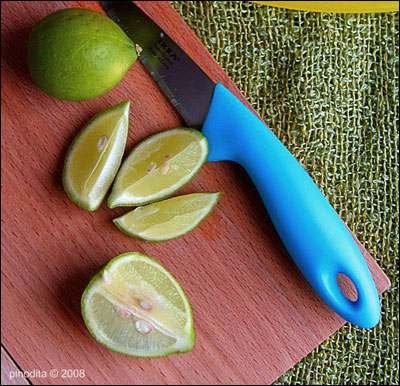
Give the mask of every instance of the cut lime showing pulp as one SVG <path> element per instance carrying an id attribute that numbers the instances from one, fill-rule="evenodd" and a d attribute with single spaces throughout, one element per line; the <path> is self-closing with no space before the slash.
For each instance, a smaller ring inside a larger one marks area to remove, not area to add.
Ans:
<path id="1" fill-rule="evenodd" d="M 181 237 L 195 228 L 209 215 L 219 200 L 221 193 L 195 193 L 193 194 L 183 195 L 137 208 L 113 220 L 116 226 L 129 235 L 147 241 L 165 241 Z"/>
<path id="2" fill-rule="evenodd" d="M 193 347 L 195 340 L 192 312 L 188 298 L 175 278 L 159 263 L 149 257 L 138 252 L 130 252 L 119 255 L 106 264 L 92 279 L 83 294 L 81 303 L 82 313 L 86 326 L 97 341 L 108 348 L 120 353 L 136 357 L 158 357 L 190 351 Z"/>
<path id="3" fill-rule="evenodd" d="M 105 110 L 95 116 L 88 123 L 76 137 L 71 145 L 66 157 L 63 174 L 63 182 L 64 188 L 71 200 L 83 208 L 92 211 L 98 208 L 101 204 L 116 175 L 121 162 L 125 147 L 128 131 L 129 109 L 130 102 L 127 101 Z"/>
<path id="4" fill-rule="evenodd" d="M 208 153 L 208 146 L 206 138 L 197 130 L 185 128 L 176 128 L 158 133 L 142 141 L 130 154 L 123 164 L 116 178 L 108 203 L 110 208 L 121 206 L 137 206 L 160 200 L 169 196 L 181 188 L 193 178 L 206 160 Z"/>

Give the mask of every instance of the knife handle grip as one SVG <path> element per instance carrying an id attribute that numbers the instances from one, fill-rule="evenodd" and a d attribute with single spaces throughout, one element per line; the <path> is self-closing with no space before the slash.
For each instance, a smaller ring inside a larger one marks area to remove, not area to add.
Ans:
<path id="1" fill-rule="evenodd" d="M 380 302 L 372 276 L 356 243 L 346 226 L 310 177 L 287 149 L 256 115 L 251 111 L 221 84 L 216 84 L 210 109 L 201 132 L 208 138 L 210 151 L 208 161 L 232 160 L 242 165 L 252 179 L 260 194 L 271 219 L 287 250 L 312 287 L 333 310 L 348 321 L 362 327 L 373 328 L 380 320 Z M 348 276 L 356 287 L 358 297 L 356 301 L 352 301 L 345 297 L 336 281 L 339 273 Z"/>

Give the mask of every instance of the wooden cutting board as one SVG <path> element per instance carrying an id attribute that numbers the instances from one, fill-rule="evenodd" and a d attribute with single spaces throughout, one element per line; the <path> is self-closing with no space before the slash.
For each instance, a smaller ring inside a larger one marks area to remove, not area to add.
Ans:
<path id="1" fill-rule="evenodd" d="M 33 384 L 267 384 L 272 382 L 343 325 L 344 321 L 330 310 L 312 290 L 286 253 L 249 178 L 239 166 L 231 163 L 208 163 L 182 193 L 202 191 L 225 191 L 224 195 L 214 212 L 202 226 L 181 239 L 160 244 L 147 244 L 124 235 L 112 224 L 111 219 L 123 213 L 124 209 L 110 210 L 104 205 L 94 213 L 85 212 L 68 200 L 61 183 L 62 164 L 68 146 L 83 124 L 94 114 L 107 107 L 127 99 L 131 100 L 130 127 L 126 153 L 140 140 L 157 131 L 182 125 L 181 119 L 138 60 L 120 84 L 102 97 L 83 103 L 60 101 L 45 95 L 30 80 L 26 63 L 26 48 L 28 36 L 35 23 L 50 12 L 67 7 L 81 7 L 101 11 L 98 2 L 1 2 L 2 76 L 2 151 L 1 155 L 2 175 L 2 343 L 21 369 L 47 371 L 46 377 L 30 376 Z M 179 280 L 187 292 L 193 307 L 197 341 L 192 353 L 154 360 L 132 359 L 109 351 L 95 342 L 84 326 L 80 313 L 80 296 L 94 270 L 114 256 L 127 251 L 141 251 L 161 261 Z M 140 2 L 141 6 L 188 52 L 215 81 L 221 82 L 243 100 L 243 96 L 168 2 Z M 380 292 L 388 288 L 390 282 L 365 249 L 360 245 Z M 76 376 L 64 370 L 81 368 L 85 374 Z M 50 369 L 58 370 L 58 377 L 50 377 Z"/>

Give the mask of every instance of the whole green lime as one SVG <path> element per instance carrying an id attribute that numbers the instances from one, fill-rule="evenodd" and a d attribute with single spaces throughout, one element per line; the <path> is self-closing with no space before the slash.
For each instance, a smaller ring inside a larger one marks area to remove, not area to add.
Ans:
<path id="1" fill-rule="evenodd" d="M 28 45 L 28 64 L 32 79 L 45 93 L 60 99 L 76 101 L 82 101 L 100 96 L 113 87 L 120 81 L 137 57 L 134 43 L 127 36 L 117 24 L 107 17 L 99 13 L 83 9 L 71 8 L 55 12 L 47 16 L 38 23 L 30 34 Z"/>

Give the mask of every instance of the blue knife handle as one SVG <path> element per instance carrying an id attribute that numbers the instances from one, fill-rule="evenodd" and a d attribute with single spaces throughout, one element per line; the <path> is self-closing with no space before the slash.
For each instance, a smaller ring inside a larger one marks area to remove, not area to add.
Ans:
<path id="1" fill-rule="evenodd" d="M 288 252 L 314 289 L 333 310 L 348 321 L 362 327 L 373 328 L 380 320 L 380 302 L 372 276 L 356 243 L 345 225 L 311 178 L 287 149 L 256 115 L 255 115 L 229 91 L 220 84 L 216 84 L 210 109 L 201 131 L 208 139 L 210 151 L 208 161 L 232 160 L 243 166 L 258 189 L 270 217 Z M 345 297 L 336 281 L 339 273 L 347 275 L 356 287 L 358 297 L 356 301 L 352 301 Z"/>

